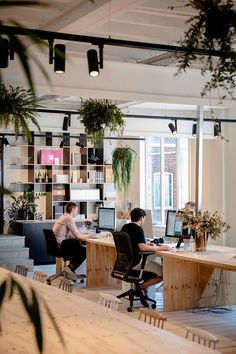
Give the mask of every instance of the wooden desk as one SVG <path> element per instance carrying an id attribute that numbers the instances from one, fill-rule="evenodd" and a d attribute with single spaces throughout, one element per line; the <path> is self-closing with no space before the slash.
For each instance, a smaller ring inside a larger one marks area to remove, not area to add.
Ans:
<path id="1" fill-rule="evenodd" d="M 65 353 L 74 354 L 118 354 L 122 353 L 137 354 L 149 353 L 150 354 L 171 354 L 175 352 L 183 354 L 198 354 L 217 353 L 217 352 L 163 330 L 154 327 L 120 313 L 114 312 L 88 300 L 79 297 L 79 295 L 70 294 L 58 289 L 35 281 L 29 278 L 25 278 L 17 274 L 13 274 L 17 279 L 22 281 L 22 285 L 26 286 L 33 285 L 36 290 L 38 295 L 46 301 L 62 331 L 66 344 L 65 350 L 59 340 L 43 308 L 42 309 L 44 334 L 45 338 L 44 353 L 51 354 L 61 354 Z M 0 353 L 8 353 L 27 354 L 38 353 L 36 348 L 32 325 L 30 323 L 25 313 L 17 295 L 14 295 L 12 300 L 4 303 L 1 315 L 2 332 L 1 336 Z M 8 271 L 0 267 L 0 283 L 7 275 Z"/>
<path id="2" fill-rule="evenodd" d="M 86 239 L 86 286 L 89 287 L 107 286 L 121 284 L 120 280 L 111 277 L 111 273 L 116 259 L 116 251 L 113 238 L 112 236 L 110 237 L 105 237 L 94 239 Z"/>
<path id="3" fill-rule="evenodd" d="M 208 245 L 206 252 L 157 252 L 163 257 L 163 275 L 164 279 L 163 300 L 164 311 L 173 311 L 189 309 L 200 306 L 201 307 L 213 305 L 216 299 L 215 295 L 217 290 L 214 279 L 218 279 L 219 289 L 219 293 L 217 303 L 219 305 L 225 305 L 236 304 L 236 258 L 232 258 L 236 253 L 236 248 Z"/>

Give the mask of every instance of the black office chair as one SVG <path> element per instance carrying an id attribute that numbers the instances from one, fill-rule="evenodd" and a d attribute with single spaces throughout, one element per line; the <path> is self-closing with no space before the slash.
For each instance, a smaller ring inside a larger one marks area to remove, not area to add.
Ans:
<path id="1" fill-rule="evenodd" d="M 66 262 L 71 260 L 72 256 L 65 255 L 60 249 L 58 249 L 55 235 L 52 229 L 43 229 L 43 231 L 45 238 L 47 251 L 48 255 L 57 257 L 62 258 L 63 258 L 64 263 L 63 268 L 66 266 Z M 47 283 L 47 284 L 51 285 L 51 282 L 57 278 L 61 276 L 64 276 L 64 271 L 62 270 L 61 272 L 57 272 L 57 273 L 51 276 L 46 279 Z M 84 275 L 77 275 L 77 276 L 81 283 L 83 283 L 86 276 Z"/>
<path id="2" fill-rule="evenodd" d="M 156 307 L 156 301 L 148 297 L 143 295 L 142 291 L 139 288 L 139 284 L 144 280 L 143 277 L 144 268 L 146 261 L 148 255 L 154 254 L 154 252 L 150 251 L 139 252 L 142 258 L 141 263 L 141 270 L 132 270 L 133 258 L 133 251 L 131 242 L 130 238 L 128 234 L 124 232 L 112 232 L 116 248 L 117 254 L 117 258 L 111 274 L 115 278 L 119 279 L 125 282 L 130 283 L 131 286 L 129 290 L 117 296 L 119 299 L 128 295 L 130 304 L 127 309 L 129 313 L 133 311 L 133 300 L 141 300 L 153 302 L 151 306 L 154 310 Z"/>

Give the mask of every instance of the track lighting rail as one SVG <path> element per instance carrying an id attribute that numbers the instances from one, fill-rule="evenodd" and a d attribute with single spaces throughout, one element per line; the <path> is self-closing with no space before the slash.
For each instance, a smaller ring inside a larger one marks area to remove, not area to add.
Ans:
<path id="1" fill-rule="evenodd" d="M 79 42 L 89 43 L 93 45 L 97 45 L 100 50 L 101 55 L 101 49 L 105 45 L 123 47 L 134 48 L 138 49 L 158 51 L 171 52 L 185 52 L 186 50 L 180 46 L 160 44 L 143 42 L 132 41 L 117 39 L 98 37 L 79 35 L 72 34 L 40 30 L 36 29 L 32 29 L 14 26 L 0 25 L 0 34 L 13 35 L 22 35 L 29 36 L 29 34 L 32 34 L 44 40 L 44 39 L 50 41 L 53 39 L 57 39 L 61 40 Z M 209 55 L 217 57 L 221 55 L 219 51 L 210 51 L 196 50 L 195 53 L 201 55 Z"/>

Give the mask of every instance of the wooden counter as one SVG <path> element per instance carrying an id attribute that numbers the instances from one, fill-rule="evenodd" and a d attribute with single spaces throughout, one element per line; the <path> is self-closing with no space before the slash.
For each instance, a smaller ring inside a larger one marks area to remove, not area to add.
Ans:
<path id="1" fill-rule="evenodd" d="M 212 306 L 213 304 L 222 305 L 227 305 L 236 304 L 236 258 L 232 257 L 236 254 L 236 248 L 225 247 L 221 246 L 207 245 L 207 252 L 188 252 L 184 251 L 176 252 L 157 252 L 163 257 L 163 275 L 164 279 L 163 298 L 163 303 L 164 311 L 170 311 L 183 310 L 197 307 Z"/>
<path id="2" fill-rule="evenodd" d="M 38 295 L 46 301 L 62 331 L 66 344 L 66 348 L 63 348 L 44 310 L 42 309 L 45 340 L 44 353 L 51 354 L 118 354 L 122 353 L 133 354 L 141 354 L 145 353 L 156 354 L 171 354 L 175 353 L 188 354 L 198 354 L 217 353 L 217 352 L 195 343 L 127 316 L 110 310 L 80 297 L 38 282 L 28 278 L 21 277 L 20 275 L 14 274 L 14 276 L 26 286 L 33 285 L 36 290 Z M 25 314 L 22 306 L 16 293 L 12 300 L 4 303 L 1 315 L 2 332 L 1 336 L 0 353 L 8 354 L 6 353 L 28 354 L 37 353 L 32 326 Z M 0 268 L 0 282 L 9 274 L 5 269 Z"/>

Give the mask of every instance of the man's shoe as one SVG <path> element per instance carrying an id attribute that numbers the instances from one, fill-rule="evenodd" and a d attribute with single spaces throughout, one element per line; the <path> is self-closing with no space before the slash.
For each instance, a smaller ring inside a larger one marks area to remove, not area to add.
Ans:
<path id="1" fill-rule="evenodd" d="M 71 270 L 69 266 L 66 266 L 63 271 L 64 271 L 64 273 L 65 277 L 75 282 L 77 281 L 77 275 Z"/>

